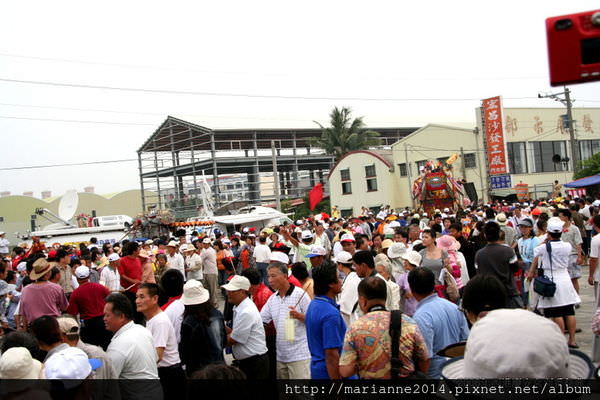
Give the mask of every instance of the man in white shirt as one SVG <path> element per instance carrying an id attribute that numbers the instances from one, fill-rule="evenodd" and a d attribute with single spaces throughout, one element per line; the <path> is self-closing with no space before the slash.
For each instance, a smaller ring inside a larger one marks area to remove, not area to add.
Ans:
<path id="1" fill-rule="evenodd" d="M 340 306 L 340 311 L 348 329 L 353 319 L 352 320 L 353 309 L 358 301 L 358 292 L 357 288 L 361 281 L 361 278 L 356 273 L 353 268 L 352 254 L 341 250 L 336 257 L 335 260 L 339 271 L 343 273 L 344 277 L 342 285 L 342 290 L 338 297 L 338 303 Z"/>
<path id="2" fill-rule="evenodd" d="M 108 260 L 109 264 L 103 268 L 100 275 L 100 279 L 99 283 L 104 286 L 108 288 L 112 292 L 118 292 L 123 289 L 120 284 L 120 274 L 119 276 L 118 268 L 120 257 L 117 253 L 113 253 L 108 256 Z"/>
<path id="3" fill-rule="evenodd" d="M 255 247 L 253 254 L 255 260 L 255 264 L 261 276 L 261 280 L 265 283 L 267 282 L 267 275 L 266 271 L 271 257 L 271 252 L 270 248 L 266 244 L 266 237 L 262 234 L 258 239 L 258 243 Z"/>
<path id="4" fill-rule="evenodd" d="M 211 304 L 216 308 L 218 305 L 218 286 L 217 282 L 218 278 L 218 273 L 216 256 L 216 252 L 212 245 L 210 238 L 204 238 L 202 241 L 202 245 L 203 249 L 200 254 L 203 270 L 203 279 L 204 287 L 209 291 Z"/>
<path id="5" fill-rule="evenodd" d="M 265 332 L 260 312 L 249 296 L 250 282 L 246 277 L 235 275 L 228 284 L 221 286 L 226 290 L 228 303 L 233 304 L 233 328 L 227 328 L 227 344 L 232 347 L 232 354 L 238 362 L 238 366 L 246 375 L 249 380 L 267 379 L 269 375 L 269 359 L 267 351 Z"/>
<path id="6" fill-rule="evenodd" d="M 185 262 L 183 257 L 177 250 L 177 246 L 178 244 L 174 241 L 170 241 L 167 246 L 167 260 L 169 269 L 175 269 L 181 272 L 185 279 Z"/>
<path id="7" fill-rule="evenodd" d="M 121 293 L 112 293 L 106 299 L 104 310 L 104 321 L 106 329 L 114 333 L 106 352 L 111 362 L 115 377 L 119 379 L 137 379 L 158 380 L 157 361 L 157 355 L 152 336 L 149 330 L 140 325 L 134 324 L 133 319 L 134 310 L 131 303 L 127 297 Z"/>
<path id="8" fill-rule="evenodd" d="M 8 246 L 9 246 L 9 242 L 5 237 L 5 232 L 0 232 L 0 257 L 4 257 L 8 255 L 9 251 Z"/>
<path id="9" fill-rule="evenodd" d="M 310 296 L 303 290 L 289 283 L 288 278 L 287 265 L 276 262 L 270 264 L 267 270 L 269 285 L 278 292 L 269 297 L 260 314 L 265 325 L 273 320 L 276 331 L 277 365 L 277 379 L 310 379 L 310 362 L 311 356 L 308 346 L 306 330 L 304 323 L 305 314 L 310 303 Z"/>
<path id="10" fill-rule="evenodd" d="M 146 328 L 151 332 L 158 357 L 158 374 L 162 386 L 165 399 L 172 399 L 183 398 L 185 395 L 185 374 L 182 368 L 178 350 L 178 346 L 173 326 L 169 318 L 160 308 L 158 304 L 158 298 L 159 288 L 157 284 L 153 283 L 143 283 L 139 288 L 136 294 L 136 305 L 137 311 L 143 314 L 146 320 Z"/>

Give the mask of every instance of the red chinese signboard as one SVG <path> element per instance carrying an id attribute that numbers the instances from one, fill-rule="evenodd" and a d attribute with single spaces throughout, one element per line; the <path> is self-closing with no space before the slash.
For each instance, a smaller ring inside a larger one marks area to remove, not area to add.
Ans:
<path id="1" fill-rule="evenodd" d="M 507 160 L 502 120 L 502 109 L 500 96 L 482 100 L 482 107 L 485 130 L 485 135 L 487 155 L 488 169 L 489 175 L 508 174 Z"/>

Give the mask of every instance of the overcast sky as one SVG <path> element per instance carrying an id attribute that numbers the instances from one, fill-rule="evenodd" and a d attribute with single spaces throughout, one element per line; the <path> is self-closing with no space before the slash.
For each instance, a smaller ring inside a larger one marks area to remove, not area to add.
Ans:
<path id="1" fill-rule="evenodd" d="M 98 194 L 139 188 L 137 162 L 5 171 L 1 168 L 129 159 L 169 114 L 212 128 L 315 127 L 314 119 L 326 124 L 332 106 L 348 106 L 370 126 L 421 126 L 428 123 L 452 123 L 475 127 L 476 100 L 502 94 L 505 107 L 557 107 L 557 102 L 536 99 L 537 92 L 561 91 L 549 86 L 544 19 L 548 17 L 597 9 L 597 1 L 507 1 L 494 3 L 478 1 L 313 1 L 296 2 L 256 1 L 185 2 L 113 1 L 94 2 L 32 1 L 4 2 L 0 5 L 0 136 L 3 146 L 0 161 L 0 190 L 18 194 L 31 189 L 37 197 L 46 188 L 55 194 L 92 185 Z M 55 83 L 206 93 L 286 96 L 292 99 L 214 96 L 66 87 Z M 571 86 L 576 107 L 600 107 L 600 83 Z M 399 101 L 403 99 L 448 99 L 444 101 Z M 6 80 L 46 82 L 52 85 L 11 82 Z"/>

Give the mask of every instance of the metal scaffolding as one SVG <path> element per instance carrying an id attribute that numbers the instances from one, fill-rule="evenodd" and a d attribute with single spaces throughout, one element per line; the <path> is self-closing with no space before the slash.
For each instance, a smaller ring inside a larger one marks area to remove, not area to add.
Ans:
<path id="1" fill-rule="evenodd" d="M 219 206 L 232 201 L 243 201 L 256 205 L 275 202 L 273 175 L 272 141 L 275 145 L 277 158 L 276 162 L 279 181 L 279 192 L 281 200 L 301 198 L 318 181 L 323 182 L 325 194 L 329 192 L 326 177 L 334 162 L 333 158 L 317 148 L 311 148 L 310 138 L 320 135 L 320 129 L 308 129 L 214 130 L 169 116 L 137 151 L 143 210 L 170 208 L 179 219 L 202 214 L 202 185 L 206 182 L 212 191 L 214 205 Z M 383 146 L 389 146 L 418 128 L 372 128 L 380 133 Z"/>

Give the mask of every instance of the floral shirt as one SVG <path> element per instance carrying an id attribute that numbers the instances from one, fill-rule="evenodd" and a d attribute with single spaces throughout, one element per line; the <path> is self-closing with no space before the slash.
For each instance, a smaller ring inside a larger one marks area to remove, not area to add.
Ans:
<path id="1" fill-rule="evenodd" d="M 386 311 L 375 311 L 368 313 L 352 323 L 345 336 L 342 354 L 340 358 L 339 365 L 343 366 L 357 364 L 358 368 L 358 374 L 361 379 L 391 379 L 391 338 L 389 334 L 390 312 Z M 399 358 L 401 362 L 400 377 L 407 377 L 415 371 L 415 360 L 425 360 L 429 358 L 427 347 L 418 327 L 413 319 L 403 314 L 399 351 Z"/>

